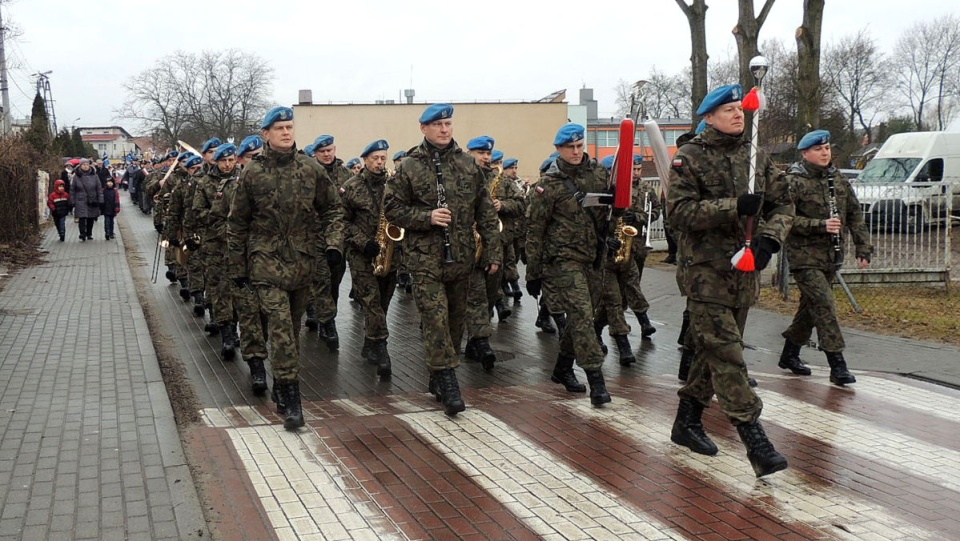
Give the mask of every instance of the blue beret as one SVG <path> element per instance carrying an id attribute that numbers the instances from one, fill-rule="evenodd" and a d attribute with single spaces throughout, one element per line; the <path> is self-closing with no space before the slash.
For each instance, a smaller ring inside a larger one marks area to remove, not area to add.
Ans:
<path id="1" fill-rule="evenodd" d="M 177 162 L 182 161 L 194 155 L 192 152 L 188 151 L 182 151 L 177 157 Z"/>
<path id="2" fill-rule="evenodd" d="M 214 137 L 206 141 L 202 147 L 201 154 L 206 154 L 210 150 L 220 146 L 222 143 L 219 138 Z"/>
<path id="3" fill-rule="evenodd" d="M 315 144 L 308 144 L 303 148 L 305 155 L 306 155 L 310 157 L 315 157 Z"/>
<path id="4" fill-rule="evenodd" d="M 815 146 L 830 143 L 831 135 L 829 131 L 825 130 L 815 130 L 808 133 L 801 138 L 797 146 L 797 150 L 805 150 Z"/>
<path id="5" fill-rule="evenodd" d="M 557 133 L 553 145 L 558 146 L 579 141 L 584 139 L 585 133 L 585 128 L 581 125 L 573 123 L 568 123 L 559 129 Z"/>
<path id="6" fill-rule="evenodd" d="M 392 160 L 395 161 L 399 160 L 406 157 L 407 154 L 406 151 L 401 150 L 394 154 Z"/>
<path id="7" fill-rule="evenodd" d="M 273 108 L 266 113 L 261 124 L 261 129 L 269 129 L 272 124 L 278 121 L 290 121 L 294 119 L 293 111 L 291 108 L 283 106 L 279 106 Z"/>
<path id="8" fill-rule="evenodd" d="M 540 172 L 545 172 L 555 160 L 555 157 L 548 157 L 547 159 L 543 161 L 539 169 Z"/>
<path id="9" fill-rule="evenodd" d="M 707 128 L 707 124 L 705 119 L 701 119 L 701 120 L 698 124 L 695 131 L 695 134 L 699 134 L 701 133 Z"/>
<path id="10" fill-rule="evenodd" d="M 334 137 L 331 135 L 319 135 L 314 141 L 313 145 L 315 150 L 329 146 L 334 144 Z"/>
<path id="11" fill-rule="evenodd" d="M 607 171 L 611 170 L 614 164 L 615 156 L 611 155 L 606 157 L 601 160 L 601 164 Z"/>
<path id="12" fill-rule="evenodd" d="M 504 159 L 504 153 L 500 150 L 495 150 L 492 152 L 491 161 L 494 162 L 498 162 Z"/>
<path id="13" fill-rule="evenodd" d="M 517 166 L 519 161 L 515 158 L 509 158 L 503 161 L 503 168 L 506 169 Z"/>
<path id="14" fill-rule="evenodd" d="M 179 154 L 176 150 L 172 150 L 167 153 L 167 155 L 162 159 L 167 160 L 165 159 L 177 158 Z"/>
<path id="15" fill-rule="evenodd" d="M 642 165 L 643 161 L 643 156 L 635 154 L 633 156 L 633 164 L 636 165 Z"/>
<path id="16" fill-rule="evenodd" d="M 468 141 L 467 146 L 467 150 L 485 150 L 492 151 L 495 143 L 494 139 L 488 136 L 478 136 Z"/>
<path id="17" fill-rule="evenodd" d="M 362 162 L 360 160 L 359 158 L 351 158 L 346 164 L 347 169 L 351 169 Z"/>
<path id="18" fill-rule="evenodd" d="M 251 135 L 243 139 L 237 151 L 237 156 L 242 156 L 246 153 L 260 149 L 263 147 L 263 141 L 259 135 Z"/>
<path id="19" fill-rule="evenodd" d="M 186 162 L 184 165 L 185 168 L 190 168 L 199 165 L 203 164 L 203 157 L 191 154 L 190 158 Z"/>
<path id="20" fill-rule="evenodd" d="M 370 154 L 377 151 L 385 151 L 389 149 L 388 141 L 382 139 L 369 143 L 363 150 L 360 155 L 361 158 L 365 158 Z"/>
<path id="21" fill-rule="evenodd" d="M 213 157 L 216 162 L 224 158 L 235 156 L 237 151 L 237 146 L 231 143 L 227 143 L 229 144 L 218 145 Z"/>
<path id="22" fill-rule="evenodd" d="M 715 89 L 706 95 L 697 110 L 697 115 L 702 116 L 712 111 L 719 106 L 729 103 L 742 100 L 743 96 L 742 88 L 740 84 L 733 84 L 719 87 Z"/>
<path id="23" fill-rule="evenodd" d="M 438 120 L 452 118 L 453 114 L 453 106 L 448 104 L 433 104 L 426 108 L 419 119 L 419 124 L 428 124 Z"/>

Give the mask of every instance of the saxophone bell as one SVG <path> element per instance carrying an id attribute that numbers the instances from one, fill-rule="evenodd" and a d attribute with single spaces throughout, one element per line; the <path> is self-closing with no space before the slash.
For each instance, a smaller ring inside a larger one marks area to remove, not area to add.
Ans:
<path id="1" fill-rule="evenodd" d="M 632 246 L 634 238 L 639 234 L 639 230 L 633 226 L 625 224 L 622 217 L 618 219 L 617 228 L 617 238 L 620 242 L 620 246 L 614 256 L 614 263 L 619 264 L 628 261 L 632 253 Z"/>

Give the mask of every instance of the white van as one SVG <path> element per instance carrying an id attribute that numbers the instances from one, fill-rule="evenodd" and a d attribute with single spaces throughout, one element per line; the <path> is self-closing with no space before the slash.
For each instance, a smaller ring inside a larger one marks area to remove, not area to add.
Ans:
<path id="1" fill-rule="evenodd" d="M 874 158 L 860 174 L 853 185 L 867 219 L 873 226 L 906 231 L 918 231 L 929 224 L 947 221 L 951 207 L 953 215 L 960 215 L 960 133 L 934 132 L 896 133 L 884 143 Z"/>

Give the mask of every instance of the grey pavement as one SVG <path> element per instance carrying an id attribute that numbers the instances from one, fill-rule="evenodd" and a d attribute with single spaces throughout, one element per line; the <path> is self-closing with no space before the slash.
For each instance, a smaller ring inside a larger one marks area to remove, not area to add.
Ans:
<path id="1" fill-rule="evenodd" d="M 133 280 L 124 252 L 122 234 L 118 228 L 116 241 L 104 241 L 102 220 L 95 225 L 95 241 L 79 242 L 77 226 L 68 219 L 67 242 L 59 243 L 54 227 L 47 228 L 42 248 L 48 252 L 45 263 L 4 279 L 0 304 L 0 540 L 89 539 L 186 539 L 209 536 L 151 341 Z"/>

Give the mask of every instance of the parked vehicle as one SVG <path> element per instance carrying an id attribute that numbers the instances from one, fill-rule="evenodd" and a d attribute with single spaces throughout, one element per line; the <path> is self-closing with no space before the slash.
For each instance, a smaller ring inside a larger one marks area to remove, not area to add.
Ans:
<path id="1" fill-rule="evenodd" d="M 897 133 L 889 138 L 858 177 L 853 186 L 869 223 L 875 227 L 905 231 L 918 231 L 932 223 L 941 223 L 948 220 L 950 213 L 960 213 L 960 133 L 934 132 Z"/>

